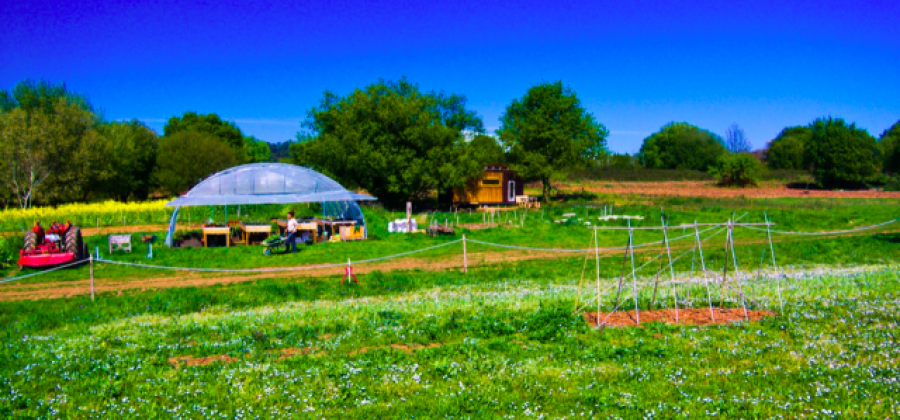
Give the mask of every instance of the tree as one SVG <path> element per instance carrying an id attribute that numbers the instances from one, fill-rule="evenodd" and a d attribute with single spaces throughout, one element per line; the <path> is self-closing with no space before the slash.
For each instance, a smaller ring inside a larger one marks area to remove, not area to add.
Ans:
<path id="1" fill-rule="evenodd" d="M 164 190 L 172 194 L 178 194 L 183 193 L 208 176 L 224 169 L 237 165 L 232 148 L 218 137 L 209 133 L 191 130 L 175 132 L 175 134 L 163 136 L 159 143 L 158 166 L 154 177 Z"/>
<path id="2" fill-rule="evenodd" d="M 257 139 L 252 136 L 245 138 L 245 152 L 249 158 L 249 162 L 253 163 L 268 162 L 272 161 L 272 155 L 270 147 L 268 143 L 262 140 Z"/>
<path id="3" fill-rule="evenodd" d="M 644 140 L 640 152 L 645 167 L 657 169 L 690 169 L 704 171 L 715 164 L 719 156 L 727 152 L 721 138 L 715 134 L 684 122 L 680 123 L 673 122 L 662 127 L 660 131 L 652 134 Z"/>
<path id="4" fill-rule="evenodd" d="M 746 137 L 744 131 L 737 123 L 733 123 L 726 131 L 725 142 L 726 148 L 733 153 L 750 152 L 752 145 Z"/>
<path id="5" fill-rule="evenodd" d="M 506 163 L 506 157 L 503 148 L 499 143 L 496 138 L 482 134 L 478 134 L 467 144 L 468 153 L 479 165 L 483 165 L 493 163 Z"/>
<path id="6" fill-rule="evenodd" d="M 900 172 L 900 120 L 890 128 L 884 131 L 879 138 L 878 143 L 880 153 L 882 160 L 882 171 L 888 173 L 896 173 Z"/>
<path id="7" fill-rule="evenodd" d="M 164 126 L 164 136 L 172 135 L 183 131 L 187 131 L 191 130 L 210 134 L 215 136 L 227 144 L 232 148 L 233 154 L 239 163 L 246 163 L 251 161 L 250 157 L 247 152 L 247 148 L 246 144 L 251 141 L 245 138 L 240 130 L 234 123 L 222 120 L 217 114 L 198 114 L 195 112 L 186 112 L 180 117 L 171 117 Z"/>
<path id="8" fill-rule="evenodd" d="M 501 126 L 497 132 L 508 151 L 512 166 L 524 180 L 542 181 L 544 201 L 549 202 L 551 174 L 575 166 L 584 166 L 599 153 L 606 153 L 606 140 L 608 132 L 604 125 L 596 122 L 592 114 L 587 112 L 573 90 L 559 81 L 552 83 L 543 83 L 532 86 L 522 98 L 513 100 L 501 117 Z"/>
<path id="9" fill-rule="evenodd" d="M 811 131 L 808 127 L 798 126 L 785 128 L 770 144 L 766 152 L 766 161 L 770 169 L 781 169 L 796 170 L 809 168 L 807 164 L 804 160 L 804 151 L 805 145 L 811 138 Z"/>
<path id="10" fill-rule="evenodd" d="M 817 119 L 810 125 L 811 136 L 804 148 L 804 161 L 809 163 L 813 174 L 817 182 L 821 187 L 830 188 L 855 188 L 862 187 L 867 179 L 876 173 L 875 154 L 876 140 L 864 130 L 856 127 L 854 123 L 849 125 L 842 119 L 829 117 Z"/>
<path id="11" fill-rule="evenodd" d="M 720 155 L 715 166 L 711 169 L 710 173 L 718 178 L 720 186 L 734 186 L 741 187 L 754 186 L 758 183 L 759 174 L 761 170 L 761 164 L 756 158 L 748 153 L 728 153 Z"/>
<path id="12" fill-rule="evenodd" d="M 410 199 L 424 199 L 437 190 L 440 197 L 446 197 L 451 188 L 460 185 L 481 171 L 477 162 L 468 158 L 462 134 L 463 130 L 483 132 L 482 122 L 474 112 L 465 109 L 466 100 L 462 96 L 420 91 L 419 87 L 404 78 L 396 82 L 382 80 L 342 97 L 326 91 L 319 105 L 308 112 L 304 126 L 308 131 L 297 134 L 298 142 L 290 145 L 292 161 L 297 164 L 306 165 L 334 178 L 347 187 L 364 189 L 389 206 L 398 206 Z"/>
<path id="13" fill-rule="evenodd" d="M 120 201 L 126 201 L 131 197 L 140 200 L 147 198 L 153 185 L 152 174 L 155 169 L 159 144 L 159 140 L 155 132 L 142 123 L 136 120 L 128 122 L 115 122 L 102 125 L 98 128 L 108 144 L 110 164 L 114 169 L 108 179 L 95 187 L 99 190 L 104 191 L 110 196 Z"/>
<path id="14" fill-rule="evenodd" d="M 60 202 L 85 199 L 91 192 L 89 187 L 92 183 L 101 181 L 109 175 L 109 168 L 104 165 L 107 155 L 104 142 L 95 129 L 98 119 L 85 99 L 66 90 L 64 85 L 52 85 L 47 82 L 35 83 L 27 81 L 17 84 L 12 93 L 4 91 L 0 92 L 0 147 L 0 168 L 3 180 L 10 194 L 16 197 L 19 206 L 26 208 L 38 201 L 54 204 Z"/>

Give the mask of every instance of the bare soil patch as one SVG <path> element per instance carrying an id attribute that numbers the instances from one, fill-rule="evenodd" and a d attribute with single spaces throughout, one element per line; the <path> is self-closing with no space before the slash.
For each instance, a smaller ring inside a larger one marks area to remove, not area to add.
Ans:
<path id="1" fill-rule="evenodd" d="M 709 308 L 691 308 L 689 309 L 663 309 L 646 311 L 642 310 L 637 314 L 633 311 L 621 311 L 610 313 L 599 312 L 599 320 L 603 326 L 624 327 L 637 327 L 637 315 L 639 315 L 641 323 L 659 322 L 674 325 L 701 325 L 724 324 L 742 321 L 758 321 L 764 318 L 777 315 L 771 311 L 759 310 L 749 310 L 745 312 L 743 308 L 713 308 L 712 315 Z M 596 327 L 598 323 L 598 312 L 585 312 L 583 316 L 590 326 Z"/>
<path id="2" fill-rule="evenodd" d="M 355 355 L 379 349 L 394 349 L 409 354 L 427 348 L 433 348 L 440 347 L 441 343 L 430 343 L 426 345 L 415 344 L 411 345 L 401 344 L 393 344 L 385 346 L 367 347 L 362 347 L 349 353 L 349 355 Z"/>
<path id="3" fill-rule="evenodd" d="M 282 361 L 295 356 L 306 355 L 318 352 L 318 347 L 312 346 L 308 346 L 302 348 L 292 347 L 268 351 L 271 353 L 278 353 L 279 355 L 278 361 Z"/>
<path id="4" fill-rule="evenodd" d="M 169 358 L 168 361 L 171 365 L 176 366 L 184 365 L 191 366 L 198 366 L 207 365 L 216 362 L 230 363 L 236 361 L 236 358 L 226 355 L 215 355 L 197 358 L 189 355 L 187 356 L 181 356 Z"/>

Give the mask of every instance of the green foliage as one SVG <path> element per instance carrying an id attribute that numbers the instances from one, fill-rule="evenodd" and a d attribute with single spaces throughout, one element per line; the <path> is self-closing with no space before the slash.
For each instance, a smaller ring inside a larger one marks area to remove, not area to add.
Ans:
<path id="1" fill-rule="evenodd" d="M 647 168 L 662 169 L 690 169 L 704 171 L 715 164 L 719 156 L 726 152 L 722 139 L 718 135 L 689 124 L 672 122 L 662 127 L 660 131 L 654 133 L 645 139 L 640 150 L 644 164 Z"/>
<path id="2" fill-rule="evenodd" d="M 249 158 L 249 162 L 251 163 L 272 162 L 272 156 L 271 149 L 268 143 L 262 140 L 257 139 L 252 136 L 245 138 L 245 145 L 244 143 L 245 152 Z"/>
<path id="3" fill-rule="evenodd" d="M 232 122 L 223 120 L 216 114 L 198 114 L 195 112 L 186 112 L 180 117 L 174 116 L 170 118 L 164 126 L 164 136 L 168 136 L 187 131 L 194 131 L 211 134 L 232 148 L 233 156 L 238 163 L 245 163 L 250 162 L 250 158 L 246 144 L 251 141 L 245 138 L 239 128 Z"/>
<path id="4" fill-rule="evenodd" d="M 46 114 L 52 114 L 57 102 L 64 100 L 68 103 L 78 107 L 87 112 L 94 113 L 93 107 L 88 100 L 86 96 L 69 90 L 64 83 L 60 84 L 54 84 L 45 80 L 37 82 L 27 79 L 17 83 L 11 91 L 0 90 L 0 112 L 9 112 L 17 108 L 21 109 L 30 115 L 35 113 Z"/>
<path id="5" fill-rule="evenodd" d="M 69 96 L 43 97 L 40 88 L 38 97 L 23 99 L 21 103 L 34 105 L 30 108 L 19 106 L 0 114 L 0 178 L 19 206 L 25 208 L 35 203 L 47 203 L 54 204 L 69 201 L 87 199 L 91 186 L 108 178 L 111 170 L 108 164 L 108 145 L 97 131 L 97 116 L 80 102 L 70 102 Z M 9 101 L 7 96 L 7 106 L 20 103 Z M 46 94 L 59 93 L 55 90 Z"/>
<path id="6" fill-rule="evenodd" d="M 108 145 L 108 162 L 111 167 L 110 175 L 107 179 L 95 186 L 95 191 L 101 191 L 120 201 L 126 201 L 130 198 L 141 200 L 146 199 L 154 185 L 152 178 L 152 174 L 155 169 L 159 144 L 159 140 L 155 132 L 137 120 L 129 122 L 114 122 L 98 126 L 100 131 Z"/>
<path id="7" fill-rule="evenodd" d="M 467 145 L 467 151 L 470 157 L 480 165 L 495 163 L 506 163 L 506 155 L 502 147 L 499 143 L 496 138 L 482 134 L 478 134 Z"/>
<path id="8" fill-rule="evenodd" d="M 218 137 L 208 133 L 190 130 L 188 131 L 179 131 L 173 134 L 164 136 L 160 139 L 157 171 L 155 175 L 156 180 L 163 189 L 171 194 L 179 194 L 188 190 L 201 180 L 218 171 L 234 166 L 238 163 L 231 148 Z"/>
<path id="9" fill-rule="evenodd" d="M 881 163 L 883 172 L 892 173 L 900 173 L 900 120 L 890 128 L 884 131 L 879 138 L 878 145 L 882 161 Z"/>
<path id="10" fill-rule="evenodd" d="M 15 265 L 19 257 L 19 250 L 21 249 L 24 242 L 24 236 L 19 234 L 15 235 L 9 235 L 0 237 L 0 268 L 7 268 Z"/>
<path id="11" fill-rule="evenodd" d="M 843 119 L 829 117 L 817 119 L 810 125 L 811 133 L 810 139 L 804 148 L 804 160 L 809 163 L 817 183 L 824 188 L 858 188 L 863 186 L 867 179 L 876 173 L 875 152 L 877 146 L 876 140 L 863 129 L 858 128 L 853 124 L 847 125 Z"/>
<path id="12" fill-rule="evenodd" d="M 420 91 L 418 86 L 404 78 L 396 82 L 382 80 L 342 97 L 326 91 L 318 107 L 309 111 L 305 125 L 309 133 L 298 134 L 299 143 L 291 144 L 292 161 L 297 164 L 305 165 L 328 175 L 348 188 L 361 188 L 376 196 L 384 205 L 397 207 L 409 199 L 424 199 L 435 191 L 446 192 L 452 187 L 461 185 L 469 178 L 481 172 L 478 163 L 466 156 L 462 130 L 483 131 L 482 123 L 475 113 L 465 108 L 466 100 L 462 96 Z"/>
<path id="13" fill-rule="evenodd" d="M 711 168 L 709 172 L 717 178 L 721 186 L 735 186 L 740 187 L 755 186 L 759 180 L 762 165 L 756 158 L 747 153 L 726 153 L 718 158 L 715 166 Z"/>
<path id="14" fill-rule="evenodd" d="M 509 152 L 510 161 L 520 177 L 528 181 L 542 181 L 545 202 L 549 201 L 550 184 L 551 176 L 556 172 L 580 166 L 586 166 L 587 162 L 598 159 L 607 153 L 606 142 L 608 131 L 604 125 L 596 122 L 592 114 L 587 111 L 572 89 L 559 81 L 552 83 L 544 83 L 531 86 L 523 97 L 512 102 L 501 117 L 501 127 L 496 131 Z"/>
<path id="15" fill-rule="evenodd" d="M 766 162 L 769 168 L 774 169 L 781 169 L 796 170 L 809 168 L 804 161 L 804 149 L 805 145 L 811 138 L 812 132 L 808 127 L 798 126 L 785 128 L 770 144 L 766 152 Z"/>

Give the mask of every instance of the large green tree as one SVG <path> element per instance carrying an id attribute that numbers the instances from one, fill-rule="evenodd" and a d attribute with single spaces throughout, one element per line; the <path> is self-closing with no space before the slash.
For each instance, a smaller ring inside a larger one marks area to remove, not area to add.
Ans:
<path id="1" fill-rule="evenodd" d="M 808 168 L 807 162 L 804 161 L 804 148 L 811 138 L 812 132 L 810 128 L 806 126 L 797 126 L 783 129 L 775 139 L 770 143 L 766 153 L 766 162 L 770 169 L 780 169 L 799 170 Z"/>
<path id="2" fill-rule="evenodd" d="M 843 119 L 830 117 L 817 119 L 810 126 L 811 136 L 804 148 L 804 161 L 808 163 L 817 182 L 821 186 L 827 188 L 855 188 L 862 187 L 867 179 L 876 173 L 877 169 L 876 165 L 875 152 L 877 146 L 875 138 L 868 134 L 866 130 L 858 128 L 853 124 L 847 124 Z"/>
<path id="3" fill-rule="evenodd" d="M 888 173 L 900 173 L 900 120 L 891 127 L 883 132 L 879 138 L 878 144 L 882 161 L 882 171 Z"/>
<path id="4" fill-rule="evenodd" d="M 142 123 L 136 120 L 128 122 L 114 122 L 107 124 L 103 124 L 99 127 L 100 131 L 108 145 L 109 161 L 112 168 L 110 177 L 95 188 L 120 201 L 127 201 L 130 197 L 139 200 L 146 199 L 153 187 L 152 174 L 156 165 L 159 144 L 159 140 L 155 132 Z"/>
<path id="5" fill-rule="evenodd" d="M 187 130 L 164 136 L 160 139 L 155 178 L 161 187 L 171 194 L 179 194 L 188 190 L 201 180 L 221 170 L 234 166 L 238 163 L 234 155 L 233 149 L 218 137 L 209 133 L 192 130 Z"/>
<path id="6" fill-rule="evenodd" d="M 480 165 L 495 163 L 506 163 L 506 156 L 505 152 L 497 139 L 491 136 L 483 134 L 478 134 L 472 140 L 467 143 L 468 155 Z"/>
<path id="7" fill-rule="evenodd" d="M 164 126 L 164 136 L 168 136 L 185 131 L 194 131 L 206 133 L 215 136 L 232 148 L 233 154 L 238 163 L 248 163 L 252 161 L 247 151 L 253 147 L 247 145 L 253 141 L 245 138 L 240 129 L 232 122 L 223 120 L 216 114 L 199 114 L 195 112 L 185 112 L 181 117 L 172 116 Z"/>
<path id="8" fill-rule="evenodd" d="M 245 138 L 245 152 L 249 158 L 249 162 L 256 163 L 272 161 L 271 149 L 268 143 L 262 140 L 260 140 L 252 136 L 250 136 Z"/>
<path id="9" fill-rule="evenodd" d="M 467 157 L 462 132 L 466 130 L 483 132 L 482 122 L 475 113 L 465 108 L 466 100 L 463 96 L 421 91 L 418 86 L 404 78 L 396 82 L 382 80 L 342 97 L 326 91 L 319 105 L 309 111 L 304 126 L 308 131 L 298 134 L 298 142 L 290 145 L 293 163 L 309 166 L 332 177 L 347 187 L 364 189 L 389 206 L 398 206 L 409 199 L 424 199 L 436 191 L 444 198 L 452 187 L 460 185 L 479 172 L 478 163 Z"/>
<path id="10" fill-rule="evenodd" d="M 83 96 L 68 91 L 64 85 L 55 85 L 44 81 L 36 83 L 26 80 L 18 84 L 10 91 L 0 91 L 0 168 L 4 185 L 20 206 L 28 207 L 37 202 L 52 204 L 69 201 L 86 199 L 92 192 L 90 186 L 103 181 L 110 175 L 109 157 L 106 143 L 96 129 L 99 119 Z"/>
<path id="11" fill-rule="evenodd" d="M 606 153 L 606 140 L 608 132 L 604 125 L 597 122 L 584 107 L 573 90 L 558 81 L 551 83 L 542 83 L 530 87 L 523 97 L 513 101 L 501 117 L 501 126 L 497 132 L 506 148 L 513 167 L 524 180 L 542 181 L 544 201 L 549 201 L 551 176 L 561 170 L 585 165 L 592 159 Z"/>
<path id="12" fill-rule="evenodd" d="M 715 165 L 719 157 L 727 152 L 722 138 L 711 132 L 684 122 L 673 122 L 664 126 L 657 132 L 644 139 L 640 152 L 644 165 L 649 168 L 664 169 L 690 169 L 704 171 Z"/>

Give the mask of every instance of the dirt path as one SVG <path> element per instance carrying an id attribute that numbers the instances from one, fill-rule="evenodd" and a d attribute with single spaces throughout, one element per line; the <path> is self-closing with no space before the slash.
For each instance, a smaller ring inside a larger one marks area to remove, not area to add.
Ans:
<path id="1" fill-rule="evenodd" d="M 96 293 L 113 292 L 133 292 L 181 287 L 203 287 L 250 282 L 263 279 L 283 279 L 287 281 L 303 281 L 304 278 L 343 275 L 344 267 L 315 269 L 246 274 L 179 272 L 169 276 L 137 279 L 119 278 L 113 279 L 95 278 L 95 289 Z M 66 298 L 90 293 L 90 280 L 83 280 L 22 284 L 11 283 L 0 285 L 0 301 L 9 301 Z M 463 266 L 462 253 L 426 259 L 411 257 L 388 260 L 383 263 L 354 266 L 354 273 L 365 274 L 374 271 L 406 271 L 415 269 L 431 271 L 458 270 Z M 578 253 L 564 253 L 541 251 L 510 250 L 506 251 L 468 252 L 468 264 L 471 268 L 488 266 L 501 263 L 543 259 L 554 259 L 592 255 L 593 251 Z M 634 249 L 640 264 L 660 254 L 665 248 L 657 246 Z M 779 243 L 820 239 L 825 237 L 792 237 L 775 241 Z M 686 244 L 671 247 L 673 254 L 691 249 L 693 244 Z M 738 240 L 736 245 L 751 245 L 765 243 L 765 240 Z M 621 255 L 623 250 L 600 251 L 603 257 Z M 900 230 L 880 230 L 879 233 L 896 233 Z M 850 236 L 867 235 L 875 232 L 860 232 Z"/>
<path id="2" fill-rule="evenodd" d="M 596 193 L 626 195 L 669 196 L 688 197 L 735 198 L 743 197 L 750 198 L 782 198 L 786 197 L 807 198 L 813 197 L 827 198 L 900 198 L 900 192 L 889 192 L 869 190 L 863 191 L 836 191 L 792 189 L 781 183 L 763 183 L 759 188 L 748 188 L 742 189 L 717 187 L 713 181 L 680 181 L 658 182 L 617 182 L 589 181 L 578 185 L 565 184 L 561 183 L 553 186 L 563 191 L 582 191 Z"/>

